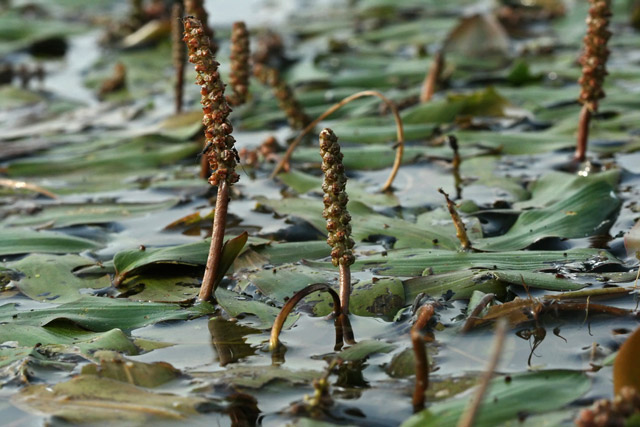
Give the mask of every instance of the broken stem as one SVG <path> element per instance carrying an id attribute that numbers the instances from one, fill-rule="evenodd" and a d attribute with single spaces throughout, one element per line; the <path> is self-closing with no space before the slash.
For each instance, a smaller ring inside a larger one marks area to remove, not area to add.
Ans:
<path id="1" fill-rule="evenodd" d="M 466 232 L 466 228 L 460 216 L 457 211 L 455 204 L 450 199 L 448 194 L 441 188 L 437 190 L 444 196 L 446 200 L 447 208 L 452 218 L 456 231 L 456 235 L 460 242 L 463 250 L 467 251 L 473 249 L 470 241 Z"/>
<path id="2" fill-rule="evenodd" d="M 342 312 L 339 295 L 328 285 L 323 283 L 317 283 L 310 285 L 294 294 L 284 305 L 275 320 L 271 332 L 269 344 L 270 351 L 276 350 L 280 344 L 279 337 L 283 326 L 288 316 L 298 303 L 305 297 L 315 292 L 322 291 L 328 292 L 331 296 L 333 300 L 333 308 L 334 322 L 336 334 L 336 341 L 335 350 L 341 348 L 346 337 L 347 342 L 353 341 L 353 335 L 351 326 L 348 317 Z"/>
<path id="3" fill-rule="evenodd" d="M 481 378 L 481 380 L 475 394 L 470 401 L 463 415 L 458 422 L 457 427 L 472 427 L 474 424 L 475 417 L 480 407 L 500 358 L 506 334 L 508 321 L 504 318 L 500 318 L 496 326 L 496 330 L 491 357 L 487 368 Z"/>
<path id="4" fill-rule="evenodd" d="M 391 111 L 394 117 L 396 125 L 397 141 L 395 145 L 396 149 L 396 155 L 391 173 L 380 191 L 389 191 L 401 164 L 404 150 L 404 131 L 402 121 L 395 103 L 387 98 L 379 92 L 374 90 L 367 90 L 356 93 L 345 98 L 332 106 L 305 127 L 289 146 L 286 152 L 272 173 L 270 177 L 273 178 L 287 166 L 292 156 L 293 152 L 304 136 L 314 129 L 317 124 L 342 107 L 356 99 L 368 96 L 374 96 L 380 98 L 387 106 Z"/>
<path id="5" fill-rule="evenodd" d="M 479 318 L 480 313 L 496 298 L 494 293 L 487 294 L 481 299 L 468 316 L 466 321 L 461 330 L 462 334 L 463 333 L 467 332 L 473 328 L 476 322 Z"/>
<path id="6" fill-rule="evenodd" d="M 199 294 L 199 299 L 205 301 L 209 300 L 215 290 L 215 281 L 220 263 L 222 251 L 229 197 L 229 184 L 224 180 L 219 183 L 214 216 L 212 235 L 209 256 L 206 263 L 205 272 Z"/>
<path id="7" fill-rule="evenodd" d="M 444 63 L 444 58 L 442 52 L 438 51 L 435 55 L 432 63 L 428 73 L 423 83 L 422 90 L 420 96 L 420 102 L 423 103 L 428 102 L 432 97 L 435 92 L 443 67 Z"/>
<path id="8" fill-rule="evenodd" d="M 421 332 L 427 325 L 434 313 L 434 307 L 430 304 L 420 307 L 417 319 L 412 327 L 410 332 L 415 359 L 415 365 L 416 379 L 412 402 L 414 413 L 424 409 L 425 398 L 425 394 L 429 384 L 429 368 L 426 350 L 425 346 L 426 342 Z"/>

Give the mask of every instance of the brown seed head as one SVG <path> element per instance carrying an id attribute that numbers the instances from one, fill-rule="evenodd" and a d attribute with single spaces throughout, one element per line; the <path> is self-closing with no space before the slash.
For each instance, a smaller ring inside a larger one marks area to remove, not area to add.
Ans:
<path id="1" fill-rule="evenodd" d="M 348 198 L 346 194 L 346 184 L 347 180 L 342 162 L 343 156 L 340 151 L 340 147 L 336 136 L 331 129 L 325 128 L 320 134 L 320 153 L 323 159 L 322 168 L 325 174 L 322 187 L 325 194 L 323 200 L 325 208 L 322 216 L 327 220 L 328 237 L 327 242 L 332 248 L 332 261 L 335 266 L 341 265 L 350 266 L 355 260 L 353 253 L 354 242 L 351 238 L 350 216 L 347 210 Z"/>
<path id="2" fill-rule="evenodd" d="M 230 184 L 237 182 L 239 177 L 235 170 L 236 163 L 235 146 L 235 139 L 230 135 L 233 129 L 227 118 L 231 110 L 224 95 L 224 86 L 217 71 L 219 64 L 214 59 L 209 47 L 209 40 L 202 30 L 201 22 L 191 16 L 183 19 L 185 31 L 184 39 L 189 49 L 189 61 L 193 63 L 197 72 L 196 84 L 201 85 L 201 103 L 203 107 L 206 142 L 206 154 L 213 172 L 208 181 L 213 185 L 218 185 L 221 181 L 225 180 Z"/>

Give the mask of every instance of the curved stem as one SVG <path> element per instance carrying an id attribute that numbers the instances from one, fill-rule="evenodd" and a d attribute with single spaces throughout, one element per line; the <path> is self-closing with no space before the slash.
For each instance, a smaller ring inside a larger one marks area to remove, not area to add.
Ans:
<path id="1" fill-rule="evenodd" d="M 484 296 L 478 303 L 473 310 L 468 316 L 461 330 L 461 334 L 470 331 L 474 326 L 480 314 L 495 298 L 495 294 L 489 293 Z"/>
<path id="2" fill-rule="evenodd" d="M 283 326 L 288 316 L 297 304 L 305 297 L 312 293 L 319 291 L 324 291 L 329 293 L 333 299 L 334 317 L 334 321 L 336 332 L 336 348 L 342 345 L 344 336 L 346 331 L 347 336 L 347 340 L 353 337 L 350 323 L 347 315 L 342 312 L 341 308 L 340 297 L 329 285 L 322 283 L 312 284 L 301 290 L 294 295 L 285 303 L 275 320 L 271 331 L 269 347 L 272 352 L 279 346 L 279 336 Z"/>
<path id="3" fill-rule="evenodd" d="M 345 98 L 332 106 L 309 124 L 302 131 L 289 146 L 286 152 L 272 173 L 270 178 L 273 178 L 284 169 L 286 165 L 290 162 L 293 152 L 304 136 L 314 129 L 317 124 L 339 109 L 353 100 L 367 96 L 374 96 L 379 98 L 386 104 L 393 114 L 396 124 L 397 137 L 396 148 L 396 156 L 391 173 L 381 190 L 386 192 L 390 189 L 401 164 L 404 150 L 404 131 L 401 117 L 395 104 L 379 92 L 374 90 L 367 90 L 356 93 Z"/>
<path id="4" fill-rule="evenodd" d="M 433 305 L 429 304 L 420 308 L 417 320 L 412 327 L 410 332 L 415 358 L 415 362 L 416 382 L 412 400 L 414 412 L 420 411 L 424 408 L 425 398 L 425 394 L 429 384 L 429 368 L 425 345 L 425 341 L 421 332 L 430 320 L 434 313 L 434 309 Z"/>
<path id="5" fill-rule="evenodd" d="M 218 187 L 214 217 L 211 243 L 206 265 L 205 272 L 199 294 L 199 299 L 205 301 L 209 300 L 215 290 L 215 280 L 220 263 L 222 251 L 229 197 L 229 184 L 225 181 L 221 181 Z"/>

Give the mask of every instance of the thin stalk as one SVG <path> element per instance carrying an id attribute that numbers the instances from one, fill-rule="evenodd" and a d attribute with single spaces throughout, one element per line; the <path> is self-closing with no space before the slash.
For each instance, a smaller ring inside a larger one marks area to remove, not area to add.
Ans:
<path id="1" fill-rule="evenodd" d="M 501 356 L 502 349 L 506 335 L 507 327 L 507 320 L 501 317 L 496 326 L 496 330 L 491 357 L 488 365 L 482 377 L 475 394 L 470 401 L 463 415 L 458 422 L 457 427 L 472 427 L 476 416 L 487 390 Z"/>
<path id="2" fill-rule="evenodd" d="M 460 199 L 462 196 L 462 188 L 461 190 L 462 179 L 460 173 L 461 157 L 459 152 L 459 148 L 457 138 L 453 135 L 447 136 L 447 140 L 453 152 L 452 164 L 452 170 L 454 178 L 454 184 L 456 192 L 456 199 Z"/>
<path id="3" fill-rule="evenodd" d="M 426 343 L 421 332 L 427 325 L 434 313 L 434 307 L 430 304 L 420 307 L 417 319 L 412 327 L 410 332 L 415 359 L 415 363 L 416 381 L 412 400 L 414 412 L 418 412 L 424 409 L 425 398 L 425 394 L 429 384 L 429 368 L 427 355 L 425 345 Z"/>
<path id="4" fill-rule="evenodd" d="M 579 162 L 583 162 L 586 157 L 587 146 L 588 142 L 589 126 L 592 114 L 588 106 L 586 104 L 582 106 L 580 114 L 579 119 L 576 150 L 574 155 L 574 159 Z"/>
<path id="5" fill-rule="evenodd" d="M 444 196 L 446 200 L 447 208 L 452 218 L 456 231 L 456 235 L 460 242 L 463 250 L 467 251 L 473 249 L 470 241 L 466 232 L 466 228 L 456 208 L 454 203 L 450 199 L 448 194 L 441 188 L 437 190 Z"/>
<path id="6" fill-rule="evenodd" d="M 229 184 L 225 181 L 220 181 L 218 188 L 213 223 L 212 235 L 209 256 L 206 263 L 205 272 L 199 294 L 199 299 L 203 301 L 209 300 L 215 290 L 215 281 L 220 263 L 222 251 L 229 197 Z"/>
<path id="7" fill-rule="evenodd" d="M 339 266 L 339 273 L 340 293 L 341 309 L 346 316 L 349 312 L 349 307 L 351 288 L 351 281 L 350 266 L 346 264 L 341 263 Z"/>
<path id="8" fill-rule="evenodd" d="M 329 285 L 322 283 L 317 283 L 308 286 L 295 294 L 285 303 L 275 320 L 271 332 L 269 344 L 270 351 L 273 351 L 277 349 L 280 343 L 279 338 L 282 328 L 288 316 L 299 302 L 305 297 L 315 292 L 322 291 L 328 292 L 332 298 L 333 302 L 333 306 L 334 322 L 336 334 L 336 343 L 335 348 L 340 349 L 344 341 L 345 330 L 352 336 L 352 329 L 348 317 L 342 313 L 340 301 L 340 297 Z"/>
<path id="9" fill-rule="evenodd" d="M 435 55 L 429 71 L 424 80 L 420 96 L 420 102 L 425 103 L 429 101 L 432 97 L 435 92 L 439 79 L 443 69 L 444 61 L 443 53 L 439 50 Z"/>
<path id="10" fill-rule="evenodd" d="M 183 103 L 184 72 L 186 60 L 186 52 L 185 47 L 182 41 L 182 35 L 183 31 L 181 18 L 184 14 L 184 5 L 181 1 L 177 1 L 173 4 L 171 20 L 172 36 L 172 50 L 173 64 L 176 75 L 174 90 L 175 102 L 175 113 L 178 114 L 182 111 Z"/>
<path id="11" fill-rule="evenodd" d="M 401 164 L 404 150 L 404 131 L 402 121 L 395 103 L 387 98 L 379 92 L 374 90 L 366 90 L 351 95 L 336 103 L 319 116 L 303 129 L 290 145 L 282 158 L 275 168 L 270 177 L 273 178 L 289 165 L 293 152 L 304 136 L 314 129 L 317 124 L 345 105 L 357 99 L 368 96 L 374 96 L 379 98 L 385 103 L 392 113 L 396 122 L 397 141 L 394 147 L 396 147 L 396 155 L 392 170 L 381 191 L 386 191 L 390 190 Z"/>

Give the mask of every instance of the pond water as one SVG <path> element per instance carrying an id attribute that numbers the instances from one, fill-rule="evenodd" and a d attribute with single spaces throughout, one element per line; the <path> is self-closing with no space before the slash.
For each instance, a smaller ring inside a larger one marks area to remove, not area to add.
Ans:
<path id="1" fill-rule="evenodd" d="M 549 2 L 419 1 L 205 1 L 218 42 L 222 78 L 229 83 L 230 27 L 235 20 L 244 20 L 250 29 L 252 50 L 259 49 L 269 31 L 282 35 L 284 53 L 269 53 L 309 117 L 317 117 L 339 99 L 362 90 L 378 90 L 399 106 L 406 136 L 404 159 L 389 193 L 379 191 L 391 172 L 397 148 L 393 116 L 373 97 L 356 100 L 322 122 L 294 153 L 290 172 L 271 179 L 273 157 L 246 161 L 272 135 L 280 145 L 277 159 L 299 131 L 290 127 L 271 89 L 252 79 L 249 103 L 235 108 L 230 117 L 241 158 L 240 181 L 233 186 L 226 231 L 229 239 L 247 231 L 251 237 L 216 292 L 217 304 L 195 303 L 207 254 L 216 192 L 199 174 L 202 143 L 200 96 L 191 64 L 186 67 L 183 113 L 175 115 L 170 37 L 167 14 L 147 18 L 161 29 L 145 42 L 125 50 L 121 41 L 131 33 L 128 1 L 0 2 L 0 54 L 2 63 L 46 70 L 44 79 L 21 86 L 18 78 L 0 88 L 0 419 L 4 425 L 47 425 L 92 423 L 222 425 L 455 425 L 492 355 L 496 314 L 501 310 L 510 320 L 490 394 L 475 425 L 571 425 L 580 408 L 613 395 L 612 365 L 616 352 L 637 326 L 636 260 L 639 183 L 637 101 L 640 34 L 632 27 L 626 6 L 614 5 L 606 95 L 591 126 L 587 162 L 572 162 L 579 111 L 579 58 L 587 8 L 582 2 Z M 321 161 L 315 140 L 322 127 L 332 127 L 340 139 L 347 173 L 355 253 L 351 322 L 357 343 L 337 348 L 329 298 L 316 293 L 305 299 L 279 335 L 283 347 L 275 354 L 269 351 L 270 329 L 280 308 L 296 291 L 319 281 L 338 288 L 338 270 L 331 265 L 322 210 Z M 436 313 L 423 331 L 431 370 L 425 410 L 414 416 L 411 398 L 416 380 L 410 330 L 416 319 L 415 307 L 431 304 Z M 474 250 L 463 251 L 439 187 L 456 200 Z M 422 82 L 441 48 L 446 58 L 432 101 L 418 103 Z M 125 89 L 97 95 L 119 61 L 126 68 Z M 496 296 L 469 332 L 461 332 L 476 302 L 490 292 Z M 36 56 L 34 45 L 43 40 L 67 42 L 64 56 Z M 457 135 L 461 165 L 456 169 L 454 151 L 443 136 Z M 322 378 L 327 378 L 326 400 L 312 404 Z"/>

